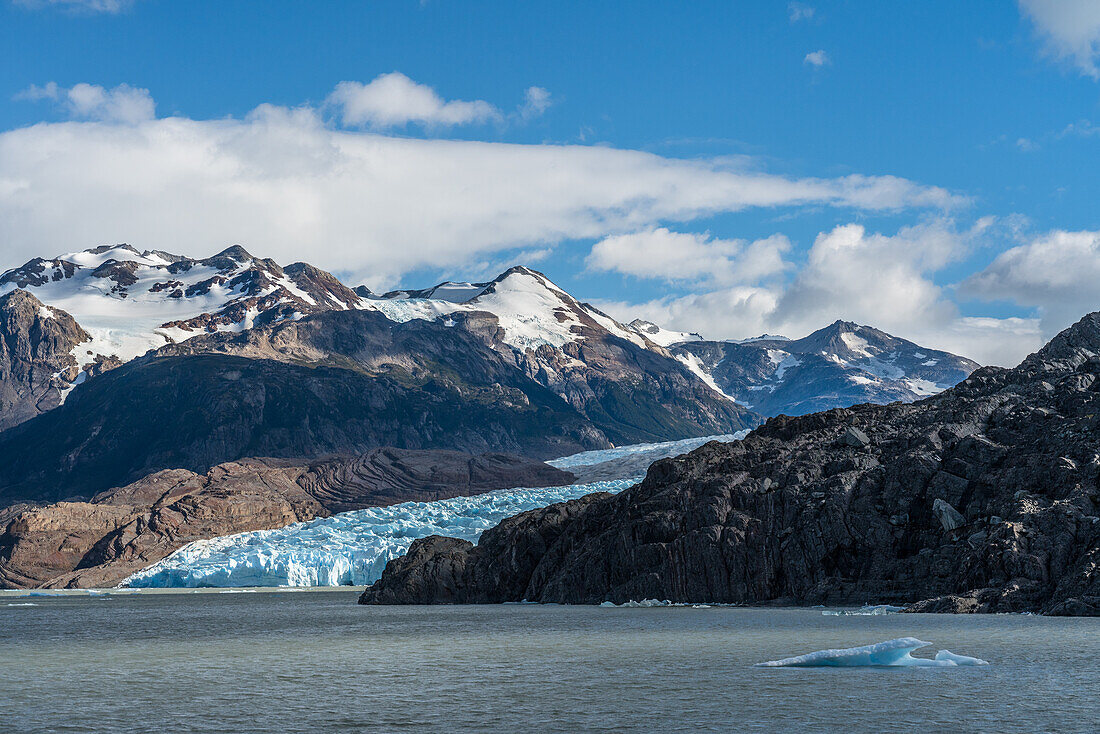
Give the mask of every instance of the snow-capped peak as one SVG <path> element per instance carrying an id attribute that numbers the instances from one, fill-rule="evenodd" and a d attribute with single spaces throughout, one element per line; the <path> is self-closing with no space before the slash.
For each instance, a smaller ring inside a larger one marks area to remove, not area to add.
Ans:
<path id="1" fill-rule="evenodd" d="M 500 341 L 522 353 L 546 345 L 559 349 L 569 343 L 586 338 L 586 332 L 603 331 L 645 347 L 647 342 L 641 336 L 590 305 L 580 302 L 541 273 L 524 266 L 514 266 L 491 281 L 476 283 L 448 281 L 428 289 L 391 291 L 380 297 L 367 297 L 360 307 L 379 310 L 392 320 L 402 322 L 414 319 L 435 320 L 448 319 L 457 313 L 488 313 L 495 317 L 502 333 Z"/>
<path id="2" fill-rule="evenodd" d="M 682 332 L 669 330 L 651 322 L 640 319 L 636 319 L 628 324 L 628 326 L 654 343 L 663 347 L 667 347 L 677 344 L 692 341 L 701 341 L 705 339 L 699 334 L 694 332 Z"/>
<path id="3" fill-rule="evenodd" d="M 64 254 L 48 260 L 38 258 L 0 275 L 0 295 L 19 288 L 32 292 L 43 304 L 69 312 L 93 338 L 75 348 L 73 354 L 81 366 L 93 363 L 98 355 L 126 361 L 169 342 L 178 342 L 200 334 L 218 331 L 237 331 L 307 313 L 358 307 L 359 297 L 330 275 L 301 263 L 283 268 L 271 260 L 255 258 L 239 245 L 230 247 L 209 258 L 198 259 L 157 251 L 139 251 L 125 243 Z"/>

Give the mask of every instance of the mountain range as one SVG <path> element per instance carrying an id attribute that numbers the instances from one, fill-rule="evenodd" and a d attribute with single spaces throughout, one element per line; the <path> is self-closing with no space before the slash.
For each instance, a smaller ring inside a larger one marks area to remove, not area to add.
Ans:
<path id="1" fill-rule="evenodd" d="M 911 401 L 967 376 L 975 363 L 842 321 L 797 341 L 771 336 L 734 342 L 711 341 L 639 321 L 623 324 L 526 267 L 513 267 L 486 282 L 443 282 L 431 288 L 375 294 L 363 286 L 348 288 L 332 275 L 302 262 L 284 267 L 234 246 L 203 260 L 115 245 L 29 262 L 0 276 L 0 510 L 0 563 L 9 584 L 87 583 L 169 552 L 191 538 L 270 527 L 340 509 L 323 498 L 299 502 L 299 489 L 274 490 L 319 461 L 342 467 L 377 463 L 377 450 L 400 451 L 402 467 L 434 466 L 445 451 L 498 456 L 513 476 L 536 477 L 537 461 L 590 449 L 729 433 L 757 426 L 767 415 L 868 402 Z M 386 494 L 388 485 L 334 473 L 325 495 L 348 495 L 356 508 Z M 78 528 L 83 541 L 64 541 L 60 557 L 55 531 Z M 427 485 L 407 478 L 403 485 L 412 494 Z"/>
<path id="2" fill-rule="evenodd" d="M 235 246 L 203 260 L 116 244 L 30 262 L 0 275 L 0 476 L 0 504 L 84 498 L 166 468 L 203 472 L 220 463 L 253 456 L 297 459 L 360 453 L 378 447 L 506 452 L 545 459 L 579 450 L 726 433 L 758 425 L 766 415 L 803 412 L 861 402 L 910 401 L 949 386 L 978 366 L 969 360 L 914 344 L 865 326 L 840 321 L 798 341 L 768 336 L 736 342 L 709 341 L 639 321 L 626 325 L 575 298 L 537 271 L 516 266 L 487 282 L 445 282 L 428 289 L 375 294 L 362 286 L 351 289 L 330 274 L 302 262 L 283 267 Z"/>
<path id="3" fill-rule="evenodd" d="M 361 603 L 612 602 L 652 599 L 686 603 L 894 604 L 913 612 L 1023 612 L 1100 617 L 1100 458 L 1096 440 L 1100 419 L 1100 315 L 1093 312 L 1013 369 L 984 367 L 953 388 L 915 403 L 867 404 L 795 417 L 775 416 L 740 441 L 707 444 L 688 454 L 652 463 L 643 482 L 616 495 L 598 493 L 510 517 L 483 534 L 476 546 L 464 539 L 433 536 L 414 541 L 405 556 L 390 561 L 381 578 L 361 596 Z"/>

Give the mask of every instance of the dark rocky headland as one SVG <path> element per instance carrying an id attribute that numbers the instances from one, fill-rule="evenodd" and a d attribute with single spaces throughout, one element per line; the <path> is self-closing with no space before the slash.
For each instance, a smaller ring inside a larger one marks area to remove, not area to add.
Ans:
<path id="1" fill-rule="evenodd" d="M 951 390 L 913 404 L 863 405 L 793 418 L 776 416 L 741 442 L 708 444 L 687 455 L 653 463 L 644 482 L 616 496 L 595 495 L 511 517 L 483 535 L 479 545 L 435 536 L 415 542 L 406 556 L 390 562 L 382 578 L 359 598 L 364 604 L 538 602 L 591 603 L 659 598 L 673 601 L 760 604 L 820 604 L 895 603 L 920 612 L 1037 612 L 1054 615 L 1100 615 L 1100 313 L 1084 317 L 1014 369 L 983 368 Z"/>

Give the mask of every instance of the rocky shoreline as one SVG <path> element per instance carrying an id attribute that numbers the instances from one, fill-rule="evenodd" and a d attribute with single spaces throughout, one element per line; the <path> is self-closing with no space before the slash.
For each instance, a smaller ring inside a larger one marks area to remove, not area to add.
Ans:
<path id="1" fill-rule="evenodd" d="M 364 604 L 488 603 L 523 600 L 564 603 L 623 602 L 645 598 L 751 604 L 846 605 L 868 601 L 906 605 L 915 612 L 1033 612 L 1054 615 L 1100 616 L 1100 314 L 1089 314 L 1015 369 L 983 368 L 952 390 L 914 404 L 864 405 L 793 418 L 775 417 L 740 442 L 708 444 L 686 455 L 653 463 L 644 482 L 616 496 L 596 495 L 518 515 L 485 532 L 478 545 L 438 536 L 419 540 L 359 599 Z"/>

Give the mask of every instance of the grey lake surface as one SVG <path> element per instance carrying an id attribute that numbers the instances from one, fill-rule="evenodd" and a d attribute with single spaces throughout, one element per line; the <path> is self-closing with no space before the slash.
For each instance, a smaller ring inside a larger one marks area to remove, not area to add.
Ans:
<path id="1" fill-rule="evenodd" d="M 820 609 L 682 608 L 614 608 L 517 605 L 470 607 L 359 607 L 355 603 L 358 588 L 327 591 L 195 592 L 44 596 L 0 593 L 0 732 L 72 732 L 621 731 L 850 731 L 1096 732 L 1100 683 L 1100 620 L 1010 615 L 984 616 L 913 615 L 823 616 Z M 909 668 L 754 669 L 753 663 L 826 648 L 861 645 L 911 635 L 934 644 L 915 654 L 929 657 L 941 648 L 991 661 L 990 666 L 949 669 Z"/>

